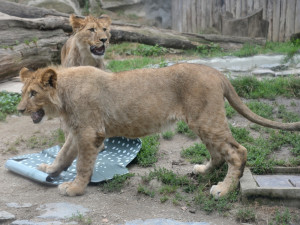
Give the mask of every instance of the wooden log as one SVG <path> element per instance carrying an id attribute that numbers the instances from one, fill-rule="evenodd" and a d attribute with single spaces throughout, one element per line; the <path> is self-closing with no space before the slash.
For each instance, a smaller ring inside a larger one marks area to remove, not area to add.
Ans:
<path id="1" fill-rule="evenodd" d="M 58 12 L 54 10 L 50 10 L 36 7 L 27 6 L 22 4 L 23 5 L 21 5 L 17 3 L 0 0 L 0 12 L 13 16 L 24 18 L 38 18 L 45 17 L 50 15 L 53 16 L 58 16 L 69 17 L 69 15 L 67 14 Z"/>

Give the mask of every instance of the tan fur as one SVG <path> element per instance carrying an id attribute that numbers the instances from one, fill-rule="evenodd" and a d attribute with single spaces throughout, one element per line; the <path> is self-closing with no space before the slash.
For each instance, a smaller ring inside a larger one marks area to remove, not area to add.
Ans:
<path id="1" fill-rule="evenodd" d="M 100 47 L 104 45 L 106 50 L 107 46 L 108 48 L 110 37 L 111 37 L 110 30 L 111 20 L 109 16 L 103 15 L 99 18 L 88 16 L 85 18 L 76 17 L 75 15 L 70 15 L 70 21 L 74 34 L 69 38 L 63 47 L 61 53 L 61 64 L 66 67 L 79 66 L 93 66 L 97 67 L 101 69 L 105 69 L 103 60 L 104 54 L 102 56 L 93 54 L 90 49 L 91 45 L 92 46 Z"/>
<path id="2" fill-rule="evenodd" d="M 237 186 L 245 165 L 247 157 L 247 150 L 234 140 L 227 123 L 224 106 L 224 96 L 228 99 L 229 103 L 241 114 L 255 123 L 274 128 L 290 130 L 300 130 L 300 122 L 286 124 L 265 119 L 251 112 L 238 96 L 230 83 L 219 71 L 203 65 L 187 64 L 178 64 L 173 66 L 159 69 L 142 69 L 117 73 L 107 73 L 92 67 L 54 68 L 47 68 L 32 72 L 24 69 L 19 73 L 24 84 L 22 99 L 18 107 L 19 111 L 32 113 L 43 108 L 46 114 L 55 114 L 60 116 L 66 125 L 69 134 L 62 149 L 52 165 L 41 164 L 40 169 L 51 174 L 59 174 L 62 170 L 70 165 L 78 154 L 77 175 L 75 181 L 61 184 L 58 188 L 62 194 L 71 196 L 83 194 L 91 176 L 93 167 L 98 151 L 97 147 L 103 142 L 104 138 L 116 136 L 123 136 L 131 138 L 144 136 L 157 132 L 166 125 L 179 120 L 184 120 L 195 133 L 202 139 L 210 153 L 211 159 L 207 165 L 197 165 L 193 168 L 195 173 L 205 173 L 221 165 L 226 161 L 229 165 L 227 175 L 224 180 L 211 188 L 211 194 L 217 198 L 226 194 Z M 32 91 L 37 94 L 32 96 Z"/>

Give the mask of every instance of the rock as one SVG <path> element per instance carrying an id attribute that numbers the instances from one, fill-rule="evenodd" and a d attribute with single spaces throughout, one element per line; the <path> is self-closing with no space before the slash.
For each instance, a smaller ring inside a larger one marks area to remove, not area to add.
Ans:
<path id="1" fill-rule="evenodd" d="M 300 64 L 299 62 L 296 66 L 296 68 L 300 68 Z"/>
<path id="2" fill-rule="evenodd" d="M 275 76 L 275 72 L 269 69 L 256 69 L 252 71 L 252 74 L 256 76 Z"/>
<path id="3" fill-rule="evenodd" d="M 277 72 L 276 71 L 275 76 L 285 76 L 296 75 L 300 75 L 300 69 L 292 69 L 290 70 L 283 71 Z"/>
<path id="4" fill-rule="evenodd" d="M 237 19 L 226 19 L 224 16 L 222 19 L 222 34 L 225 35 L 237 36 L 246 37 L 264 37 L 266 38 L 268 34 L 268 30 L 269 22 L 263 19 L 263 9 L 261 9 L 248 16 Z"/>
<path id="5" fill-rule="evenodd" d="M 13 202 L 5 204 L 9 207 L 14 208 L 28 208 L 32 206 L 32 204 L 30 203 L 25 203 L 21 204 Z"/>
<path id="6" fill-rule="evenodd" d="M 69 218 L 75 215 L 82 214 L 80 215 L 84 215 L 90 210 L 82 206 L 64 202 L 59 202 L 61 203 L 50 203 L 43 205 L 42 205 L 37 209 L 40 210 L 46 210 L 46 212 L 38 217 L 38 218 L 49 219 L 64 219 Z"/>
<path id="7" fill-rule="evenodd" d="M 0 223 L 4 222 L 3 221 L 15 219 L 15 215 L 12 214 L 8 212 L 4 211 L 0 211 Z"/>
<path id="8" fill-rule="evenodd" d="M 52 221 L 42 222 L 38 222 L 27 220 L 17 220 L 13 222 L 10 224 L 15 225 L 50 225 L 48 224 L 55 225 L 63 225 L 63 223 L 59 221 Z M 73 223 L 69 223 L 67 224 L 71 224 Z"/>
<path id="9" fill-rule="evenodd" d="M 274 63 L 276 64 L 264 64 L 258 67 L 264 69 L 269 69 L 275 71 L 285 70 L 288 69 L 288 65 L 286 64 Z"/>

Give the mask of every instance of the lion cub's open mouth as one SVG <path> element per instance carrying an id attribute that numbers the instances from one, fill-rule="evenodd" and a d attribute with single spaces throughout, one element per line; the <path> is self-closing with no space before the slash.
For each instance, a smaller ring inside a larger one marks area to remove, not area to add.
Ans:
<path id="1" fill-rule="evenodd" d="M 101 47 L 93 46 L 95 45 L 91 46 L 90 47 L 90 51 L 95 55 L 101 56 L 104 55 L 105 51 L 105 47 L 103 44 Z"/>
<path id="2" fill-rule="evenodd" d="M 44 117 L 45 113 L 43 109 L 39 109 L 38 111 L 34 112 L 31 113 L 31 117 L 34 123 L 39 123 L 42 119 Z"/>

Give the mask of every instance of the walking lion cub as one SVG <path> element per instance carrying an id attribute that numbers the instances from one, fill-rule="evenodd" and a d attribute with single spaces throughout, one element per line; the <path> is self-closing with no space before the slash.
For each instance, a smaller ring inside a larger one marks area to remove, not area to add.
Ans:
<path id="1" fill-rule="evenodd" d="M 268 127 L 286 130 L 300 130 L 300 122 L 292 123 L 284 123 L 272 121 L 261 117 L 252 112 L 240 99 L 228 79 L 215 69 L 203 65 L 189 64 L 178 64 L 169 67 L 157 69 L 141 69 L 117 73 L 108 73 L 91 66 L 64 68 L 49 67 L 32 72 L 25 68 L 20 71 L 20 77 L 24 85 L 22 92 L 22 99 L 18 106 L 18 111 L 30 114 L 34 123 L 39 123 L 45 115 L 61 117 L 68 131 L 65 143 L 52 165 L 40 164 L 39 169 L 54 176 L 58 175 L 78 157 L 77 164 L 77 175 L 74 181 L 61 184 L 59 190 L 61 194 L 71 196 L 82 195 L 90 180 L 98 151 L 98 147 L 106 137 L 121 136 L 132 138 L 139 137 L 158 132 L 165 126 L 178 120 L 184 120 L 195 133 L 199 136 L 210 152 L 211 160 L 205 165 L 195 165 L 193 173 L 206 173 L 226 162 L 228 163 L 228 171 L 224 181 L 212 186 L 211 194 L 217 198 L 226 194 L 231 190 L 237 187 L 239 180 L 243 173 L 247 158 L 247 150 L 234 139 L 228 126 L 225 113 L 224 102 L 226 98 L 234 109 L 252 122 Z"/>

